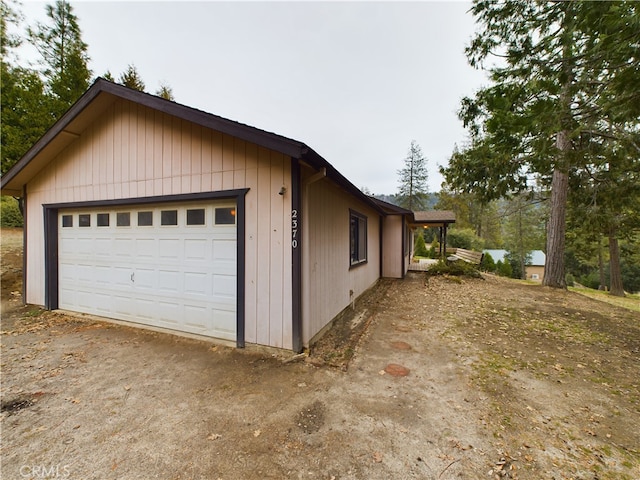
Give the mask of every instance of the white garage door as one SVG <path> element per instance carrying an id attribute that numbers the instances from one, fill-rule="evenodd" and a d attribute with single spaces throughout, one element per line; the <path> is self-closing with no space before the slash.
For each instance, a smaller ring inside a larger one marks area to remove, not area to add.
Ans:
<path id="1" fill-rule="evenodd" d="M 235 204 L 226 201 L 155 206 L 144 206 L 59 211 L 59 308 L 236 341 L 236 237 Z"/>

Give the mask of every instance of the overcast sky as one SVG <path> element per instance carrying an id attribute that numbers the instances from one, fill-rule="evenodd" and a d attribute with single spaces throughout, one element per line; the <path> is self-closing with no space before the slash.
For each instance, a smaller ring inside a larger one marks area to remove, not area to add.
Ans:
<path id="1" fill-rule="evenodd" d="M 456 115 L 462 96 L 473 94 L 484 82 L 484 75 L 468 66 L 463 52 L 475 29 L 468 2 L 289 2 L 103 2 L 71 1 L 91 58 L 90 67 L 96 77 L 108 71 L 117 79 L 129 64 L 135 64 L 149 92 L 155 93 L 162 81 L 172 87 L 176 102 L 307 143 L 357 186 L 378 194 L 397 193 L 398 175 L 411 141 L 416 139 L 428 161 L 430 191 L 440 191 L 441 178 L 437 166 L 446 164 L 455 144 L 464 142 L 465 133 Z M 27 23 L 44 19 L 44 2 L 25 1 L 22 7 Z"/>

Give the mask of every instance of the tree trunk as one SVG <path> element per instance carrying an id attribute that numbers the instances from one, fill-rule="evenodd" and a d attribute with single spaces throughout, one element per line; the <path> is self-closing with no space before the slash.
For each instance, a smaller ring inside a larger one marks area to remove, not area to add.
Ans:
<path id="1" fill-rule="evenodd" d="M 547 234 L 545 269 L 543 285 L 558 288 L 566 289 L 564 262 L 566 223 L 566 212 L 568 193 L 568 174 L 570 162 L 569 155 L 572 149 L 570 133 L 572 129 L 572 112 L 571 108 L 572 100 L 572 83 L 574 78 L 573 43 L 573 29 L 574 31 L 572 4 L 568 1 L 565 14 L 562 20 L 562 41 L 563 47 L 562 56 L 561 89 L 558 108 L 560 112 L 560 129 L 556 137 L 556 146 L 558 153 L 553 173 L 551 189 L 551 201 Z"/>
<path id="2" fill-rule="evenodd" d="M 621 273 L 620 260 L 620 253 L 615 228 L 611 228 L 609 235 L 610 270 L 610 294 L 616 296 L 625 297 Z"/>
<path id="3" fill-rule="evenodd" d="M 599 242 L 598 249 L 598 253 L 599 275 L 599 290 L 606 290 L 606 283 L 604 267 L 602 240 L 599 237 L 598 244 Z"/>
<path id="4" fill-rule="evenodd" d="M 566 225 L 566 209 L 568 190 L 568 174 L 556 168 L 554 171 L 552 180 L 550 214 L 547 229 L 547 235 L 545 269 L 543 285 L 558 288 L 566 289 L 564 262 L 565 239 Z M 569 141 L 566 132 L 560 132 L 558 142 Z"/>

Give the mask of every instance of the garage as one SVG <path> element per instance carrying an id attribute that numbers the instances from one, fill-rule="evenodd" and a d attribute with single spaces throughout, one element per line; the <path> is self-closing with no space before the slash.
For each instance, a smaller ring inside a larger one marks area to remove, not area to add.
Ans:
<path id="1" fill-rule="evenodd" d="M 216 201 L 65 209 L 58 209 L 58 304 L 60 309 L 86 313 L 168 329 L 234 341 L 237 337 L 237 245 L 236 204 L 229 200 Z"/>

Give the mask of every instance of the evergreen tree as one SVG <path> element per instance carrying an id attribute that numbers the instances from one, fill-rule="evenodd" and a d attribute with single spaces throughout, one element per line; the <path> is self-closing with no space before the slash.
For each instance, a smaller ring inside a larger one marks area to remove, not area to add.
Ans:
<path id="1" fill-rule="evenodd" d="M 437 194 L 438 200 L 434 209 L 443 210 L 449 210 L 454 212 L 456 217 L 455 228 L 466 228 L 473 229 L 478 237 L 482 238 L 487 248 L 501 248 L 502 244 L 501 221 L 500 215 L 498 209 L 498 202 L 494 201 L 486 202 L 473 193 L 456 193 L 448 189 L 448 185 L 444 184 L 442 190 Z"/>
<path id="2" fill-rule="evenodd" d="M 119 83 L 129 88 L 143 92 L 144 92 L 146 87 L 136 68 L 134 64 L 130 64 L 125 72 L 122 73 L 119 79 Z"/>
<path id="3" fill-rule="evenodd" d="M 637 67 L 640 55 L 640 5 L 632 2 L 533 2 L 522 0 L 499 2 L 475 0 L 472 10 L 482 28 L 466 51 L 472 66 L 482 68 L 489 56 L 495 54 L 501 58 L 500 64 L 488 68 L 493 85 L 479 91 L 475 97 L 463 99 L 460 117 L 471 132 L 471 145 L 462 152 L 455 152 L 443 173 L 448 184 L 453 188 L 478 194 L 487 200 L 530 189 L 534 178 L 550 191 L 544 285 L 565 288 L 564 261 L 566 214 L 570 175 L 592 164 L 591 146 L 605 138 L 623 148 L 637 134 L 640 114 L 640 71 Z"/>
<path id="4" fill-rule="evenodd" d="M 428 252 L 426 248 L 426 244 L 423 236 L 421 231 L 417 233 L 416 238 L 414 246 L 414 254 L 415 256 L 426 257 L 428 256 Z"/>
<path id="5" fill-rule="evenodd" d="M 398 196 L 401 198 L 400 205 L 410 210 L 421 210 L 425 208 L 425 200 L 428 193 L 427 178 L 428 180 L 427 161 L 423 154 L 420 146 L 419 146 L 414 139 L 411 143 L 407 156 L 404 161 L 404 167 L 398 171 L 399 179 L 399 185 Z"/>
<path id="6" fill-rule="evenodd" d="M 55 119 L 59 118 L 89 87 L 91 75 L 88 64 L 87 44 L 82 40 L 81 31 L 76 17 L 70 4 L 64 0 L 57 0 L 55 4 L 46 6 L 46 12 L 51 24 L 44 24 L 38 23 L 35 29 L 29 29 L 29 38 L 42 56 L 43 64 L 43 73 L 48 93 L 51 98 L 51 111 Z"/>
<path id="7" fill-rule="evenodd" d="M 12 60 L 14 49 L 21 45 L 21 39 L 17 36 L 13 36 L 8 33 L 9 24 L 19 27 L 22 16 L 13 10 L 6 1 L 1 1 L 0 6 L 1 10 L 0 23 L 1 66 L 0 77 L 0 102 L 2 106 L 0 110 L 1 164 L 0 169 L 1 175 L 7 172 L 22 156 L 31 145 L 36 142 L 52 123 L 54 119 L 50 112 L 48 103 L 44 91 L 44 85 L 36 71 L 21 67 Z"/>
<path id="8" fill-rule="evenodd" d="M 160 88 L 156 91 L 156 95 L 167 100 L 174 101 L 175 101 L 174 95 L 171 87 L 164 83 L 160 84 Z M 370 195 L 370 192 L 366 194 Z"/>

